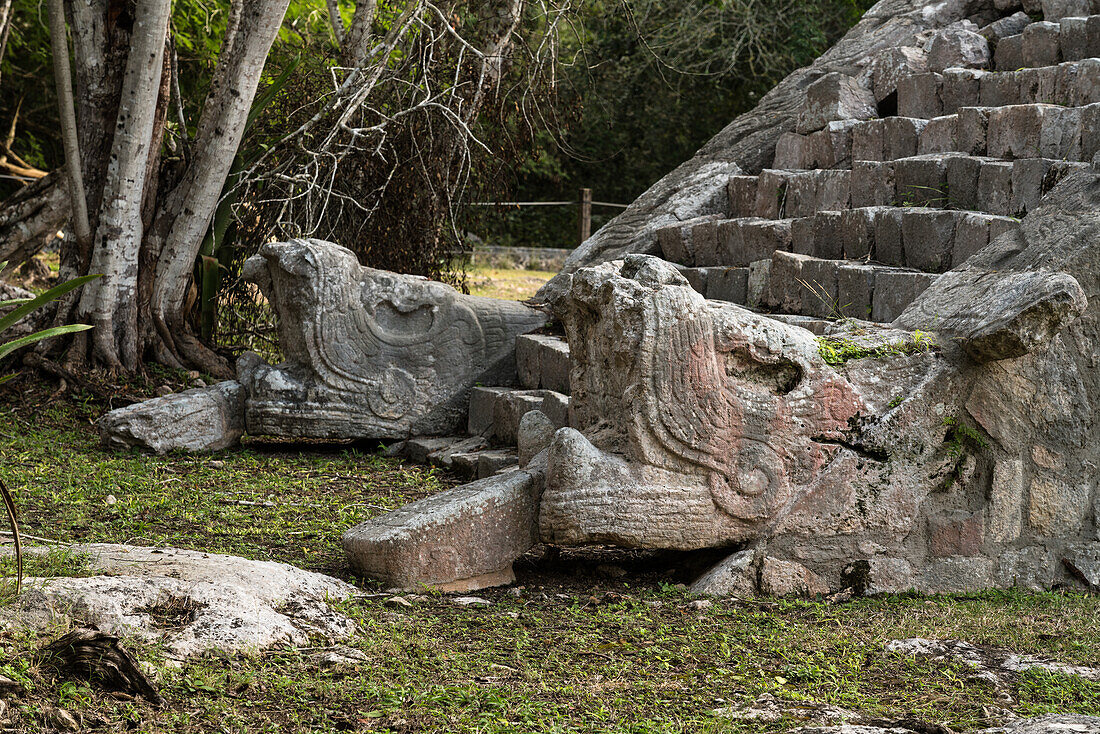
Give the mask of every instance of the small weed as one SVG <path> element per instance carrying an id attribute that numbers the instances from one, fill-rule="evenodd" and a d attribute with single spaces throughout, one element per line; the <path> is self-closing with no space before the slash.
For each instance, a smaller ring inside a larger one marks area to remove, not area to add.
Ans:
<path id="1" fill-rule="evenodd" d="M 980 433 L 972 427 L 963 423 L 956 417 L 948 416 L 943 419 L 943 425 L 949 428 L 945 438 L 945 442 L 951 455 L 956 457 L 960 456 L 968 449 L 975 451 L 985 449 L 988 445 Z"/>

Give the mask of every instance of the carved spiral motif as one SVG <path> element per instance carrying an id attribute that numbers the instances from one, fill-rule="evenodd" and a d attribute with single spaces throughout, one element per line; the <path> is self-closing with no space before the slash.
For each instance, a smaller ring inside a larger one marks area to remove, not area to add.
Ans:
<path id="1" fill-rule="evenodd" d="M 374 413 L 381 418 L 394 419 L 400 418 L 410 411 L 415 404 L 416 386 L 415 380 L 409 372 L 397 367 L 390 367 L 382 375 L 376 389 L 371 391 L 367 397 L 369 406 Z"/>

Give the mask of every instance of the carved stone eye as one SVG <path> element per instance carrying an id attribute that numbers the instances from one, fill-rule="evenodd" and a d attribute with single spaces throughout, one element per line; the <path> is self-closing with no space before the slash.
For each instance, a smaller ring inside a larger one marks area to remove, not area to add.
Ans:
<path id="1" fill-rule="evenodd" d="M 367 397 L 369 406 L 376 415 L 383 418 L 398 419 L 410 411 L 415 406 L 416 388 L 416 383 L 411 374 L 401 368 L 390 367 L 382 375 L 377 388 L 369 393 Z"/>

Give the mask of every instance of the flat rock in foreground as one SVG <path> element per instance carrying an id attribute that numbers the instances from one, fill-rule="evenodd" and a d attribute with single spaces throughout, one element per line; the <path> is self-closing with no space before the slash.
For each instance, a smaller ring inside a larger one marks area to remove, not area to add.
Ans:
<path id="1" fill-rule="evenodd" d="M 467 591 L 510 583 L 514 580 L 511 563 L 537 543 L 538 504 L 543 484 L 542 471 L 533 469 L 505 472 L 428 497 L 367 521 L 344 532 L 343 545 L 353 568 L 390 586 L 406 589 L 418 589 L 426 586 L 445 591 Z"/>
<path id="2" fill-rule="evenodd" d="M 329 603 L 349 597 L 357 589 L 340 580 L 279 563 L 171 548 L 150 548 L 121 545 L 93 544 L 72 546 L 71 551 L 89 556 L 89 573 L 102 574 L 85 577 L 29 578 L 17 603 L 2 611 L 0 615 L 39 629 L 74 620 L 112 634 L 132 635 L 149 642 L 163 642 L 170 656 L 183 659 L 211 650 L 247 652 L 282 644 L 305 646 L 313 636 L 339 640 L 355 632 L 355 622 L 331 609 Z"/>

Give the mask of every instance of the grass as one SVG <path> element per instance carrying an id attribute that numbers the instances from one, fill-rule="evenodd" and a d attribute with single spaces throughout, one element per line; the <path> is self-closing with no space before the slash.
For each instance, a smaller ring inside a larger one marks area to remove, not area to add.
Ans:
<path id="1" fill-rule="evenodd" d="M 140 659 L 150 663 L 169 705 L 162 711 L 78 681 L 60 679 L 37 663 L 33 650 L 56 635 L 0 625 L 0 674 L 23 684 L 24 692 L 8 699 L 8 726 L 19 732 L 45 731 L 49 705 L 65 707 L 91 732 L 334 732 L 338 731 L 451 732 L 780 732 L 798 722 L 738 722 L 714 712 L 742 705 L 766 692 L 790 701 L 826 702 L 882 718 L 918 717 L 964 730 L 997 723 L 986 717 L 999 705 L 991 688 L 972 679 L 965 668 L 887 654 L 882 643 L 900 637 L 959 638 L 1086 665 L 1100 662 L 1100 599 L 1072 594 L 991 593 L 937 597 L 902 595 L 833 604 L 819 601 L 721 600 L 700 610 L 677 582 L 688 579 L 694 561 L 687 555 L 565 550 L 526 558 L 516 567 L 522 589 L 477 592 L 492 603 L 484 608 L 459 607 L 447 596 L 424 594 L 409 609 L 370 595 L 343 603 L 341 609 L 358 621 L 361 633 L 346 643 L 365 659 L 345 665 L 325 666 L 318 657 L 329 645 L 234 656 L 213 655 L 171 666 L 158 647 L 127 642 Z M 349 578 L 336 539 L 351 524 L 449 485 L 452 478 L 385 458 L 372 445 L 247 443 L 242 449 L 204 457 L 103 453 L 90 423 L 102 408 L 85 396 L 51 396 L 48 387 L 21 378 L 0 392 L 1 474 L 17 493 L 27 533 L 68 540 L 169 544 L 276 560 Z M 1012 680 L 1013 709 L 1018 715 L 1052 712 L 1100 713 L 1100 685 L 1062 676 L 1030 672 Z M 56 551 L 29 561 L 32 573 L 72 575 L 86 573 L 82 559 Z"/>
<path id="2" fill-rule="evenodd" d="M 494 268 L 475 266 L 468 271 L 469 292 L 473 295 L 509 300 L 525 300 L 533 297 L 540 287 L 557 273 L 547 271 Z"/>

